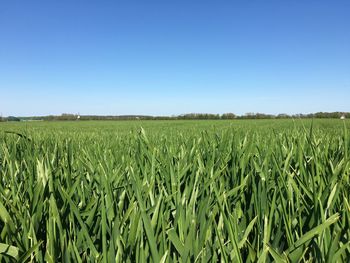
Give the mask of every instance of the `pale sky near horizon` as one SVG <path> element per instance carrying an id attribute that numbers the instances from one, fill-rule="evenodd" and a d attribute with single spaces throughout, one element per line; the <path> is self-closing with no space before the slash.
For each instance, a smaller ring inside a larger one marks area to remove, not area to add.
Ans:
<path id="1" fill-rule="evenodd" d="M 296 114 L 323 111 L 350 111 L 350 1 L 303 1 L 299 0 L 273 1 L 182 1 L 81 1 L 72 0 L 54 1 L 0 1 L 0 115 L 26 116 L 71 113 L 107 115 L 141 114 L 148 115 L 176 115 L 186 113 L 219 113 L 232 112 L 236 114 L 251 112 Z"/>

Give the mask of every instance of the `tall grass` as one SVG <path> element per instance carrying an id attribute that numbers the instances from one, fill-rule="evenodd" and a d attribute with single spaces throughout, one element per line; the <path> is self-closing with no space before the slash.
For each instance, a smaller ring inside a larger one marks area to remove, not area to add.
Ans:
<path id="1" fill-rule="evenodd" d="M 29 127 L 3 125 L 0 129 L 15 131 L 26 136 L 0 132 L 0 262 L 26 261 L 39 262 L 282 262 L 350 262 L 350 165 L 348 153 L 350 145 L 345 126 L 332 127 L 332 122 L 319 122 L 310 127 L 309 123 L 241 121 L 236 124 L 219 122 L 154 122 L 147 123 L 127 122 L 118 127 L 111 123 L 34 124 Z"/>

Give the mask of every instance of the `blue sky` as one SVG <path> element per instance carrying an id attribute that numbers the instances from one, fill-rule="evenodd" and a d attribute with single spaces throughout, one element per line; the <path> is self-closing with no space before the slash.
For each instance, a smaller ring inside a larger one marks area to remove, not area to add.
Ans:
<path id="1" fill-rule="evenodd" d="M 49 1 L 22 1 L 6 0 L 0 2 L 0 114 L 23 116 L 69 113 L 92 114 L 131 114 L 174 115 L 192 112 L 229 113 L 243 114 L 247 112 L 280 113 L 304 113 L 320 111 L 350 111 L 350 1 L 286 1 L 242 1 L 179 1 L 77 1 L 71 0 Z"/>

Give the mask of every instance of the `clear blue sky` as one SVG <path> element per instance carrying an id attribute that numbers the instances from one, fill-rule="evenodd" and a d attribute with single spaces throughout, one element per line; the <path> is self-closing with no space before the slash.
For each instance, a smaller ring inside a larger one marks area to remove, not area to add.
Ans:
<path id="1" fill-rule="evenodd" d="M 243 114 L 247 112 L 282 113 L 304 113 L 320 111 L 350 111 L 350 1 L 277 0 L 273 1 L 244 0 L 232 1 L 179 1 L 125 1 L 77 1 L 71 0 L 49 1 L 25 1 L 5 0 L 0 2 L 0 114 L 20 116 L 42 115 L 68 113 L 93 114 L 131 114 L 174 115 L 193 112 L 228 113 Z"/>

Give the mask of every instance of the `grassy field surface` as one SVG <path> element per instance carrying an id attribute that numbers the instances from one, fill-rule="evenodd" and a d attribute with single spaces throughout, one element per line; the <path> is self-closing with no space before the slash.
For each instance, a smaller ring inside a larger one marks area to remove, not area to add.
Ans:
<path id="1" fill-rule="evenodd" d="M 28 261 L 37 262 L 327 262 L 350 262 L 350 160 L 349 121 L 333 120 L 305 120 L 159 121 L 97 121 L 0 123 L 0 262 Z"/>

